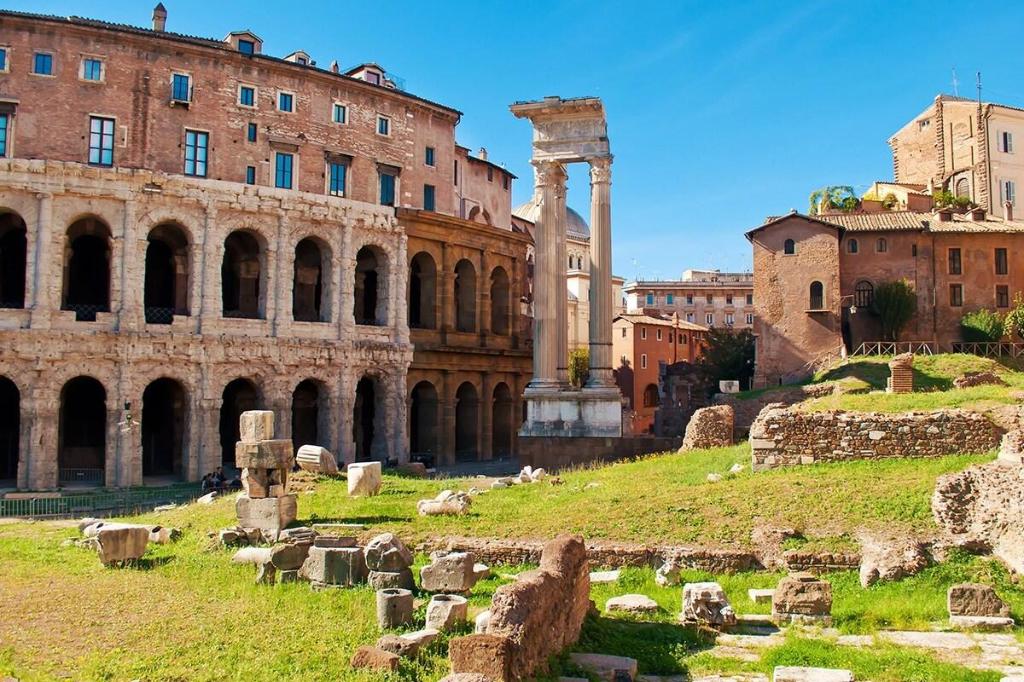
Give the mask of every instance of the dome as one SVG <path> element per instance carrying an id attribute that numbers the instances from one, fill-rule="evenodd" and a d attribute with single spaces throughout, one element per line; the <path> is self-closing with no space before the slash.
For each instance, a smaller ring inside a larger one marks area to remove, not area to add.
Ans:
<path id="1" fill-rule="evenodd" d="M 590 232 L 588 224 L 578 212 L 567 206 L 567 235 L 580 239 L 589 240 Z M 540 212 L 540 196 L 535 194 L 531 200 L 515 208 L 512 212 L 513 216 L 536 223 Z"/>

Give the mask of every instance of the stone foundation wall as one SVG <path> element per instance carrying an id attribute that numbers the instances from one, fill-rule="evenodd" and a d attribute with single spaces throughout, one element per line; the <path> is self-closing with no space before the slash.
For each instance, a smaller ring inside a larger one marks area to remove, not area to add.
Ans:
<path id="1" fill-rule="evenodd" d="M 735 395 L 723 394 L 714 395 L 713 403 L 719 405 L 730 405 L 734 411 L 734 425 L 735 437 L 739 438 L 747 434 L 751 426 L 763 409 L 770 404 L 780 403 L 784 405 L 792 405 L 808 399 L 832 394 L 835 389 L 833 384 L 826 383 L 769 390 L 752 398 L 741 398 Z"/>
<path id="2" fill-rule="evenodd" d="M 525 436 L 520 436 L 518 440 L 520 464 L 553 471 L 576 465 L 594 462 L 608 462 L 647 454 L 677 450 L 683 440 L 679 437 L 627 436 L 618 438 L 608 437 L 580 437 L 572 438 Z"/>
<path id="3" fill-rule="evenodd" d="M 999 447 L 1002 430 L 983 415 L 959 410 L 945 410 L 929 413 L 904 413 L 898 414 L 826 412 L 803 412 L 794 408 L 771 407 L 764 410 L 751 427 L 750 436 L 753 471 L 784 466 L 867 459 L 937 457 L 955 454 L 984 453 Z"/>

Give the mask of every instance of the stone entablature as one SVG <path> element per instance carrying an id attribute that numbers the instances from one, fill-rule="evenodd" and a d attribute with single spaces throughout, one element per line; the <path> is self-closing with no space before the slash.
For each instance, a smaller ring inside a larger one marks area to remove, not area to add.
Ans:
<path id="1" fill-rule="evenodd" d="M 936 457 L 957 454 L 979 454 L 997 449 L 1003 432 L 984 415 L 960 410 L 945 410 L 927 413 L 860 413 L 835 411 L 809 412 L 798 409 L 768 406 L 751 426 L 750 437 L 753 470 L 758 471 L 783 466 L 870 459 Z"/>

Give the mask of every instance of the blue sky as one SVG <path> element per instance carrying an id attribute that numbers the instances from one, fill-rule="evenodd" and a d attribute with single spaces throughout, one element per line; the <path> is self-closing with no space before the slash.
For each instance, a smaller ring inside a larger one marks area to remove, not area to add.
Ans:
<path id="1" fill-rule="evenodd" d="M 1024 52 L 1019 48 L 1024 3 L 1003 3 L 997 8 L 965 1 L 870 0 L 859 2 L 633 2 L 596 0 L 492 2 L 387 2 L 285 3 L 167 0 L 168 30 L 218 38 L 230 31 L 249 27 L 265 40 L 264 52 L 280 56 L 302 48 L 325 67 L 335 58 L 344 66 L 374 60 L 404 79 L 409 91 L 464 111 L 457 138 L 469 148 L 487 147 L 490 158 L 517 173 L 516 204 L 531 195 L 530 124 L 511 117 L 509 103 L 551 95 L 602 97 L 606 105 L 613 154 L 613 244 L 616 273 L 629 278 L 672 278 L 688 267 L 750 268 L 751 254 L 742 233 L 772 214 L 806 208 L 808 193 L 825 184 L 853 184 L 858 190 L 893 173 L 886 138 L 927 105 L 937 93 L 952 91 L 952 68 L 958 72 L 961 95 L 975 96 L 975 72 L 982 71 L 985 99 L 1024 106 Z M 9 9 L 66 15 L 99 12 L 94 18 L 148 26 L 153 2 L 109 2 L 93 6 L 74 1 L 5 2 Z M 589 210 L 586 170 L 580 165 L 571 170 L 569 204 L 586 216 Z"/>

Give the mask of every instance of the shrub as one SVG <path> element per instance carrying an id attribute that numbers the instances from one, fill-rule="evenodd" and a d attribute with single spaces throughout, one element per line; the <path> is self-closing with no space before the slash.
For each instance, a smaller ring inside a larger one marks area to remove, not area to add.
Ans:
<path id="1" fill-rule="evenodd" d="M 1013 307 L 1005 316 L 1003 320 L 1004 333 L 1008 336 L 1013 337 L 1024 338 L 1024 297 L 1020 292 L 1016 292 L 1014 296 Z"/>
<path id="2" fill-rule="evenodd" d="M 586 348 L 577 348 L 570 351 L 567 371 L 569 380 L 572 385 L 577 388 L 581 388 L 586 382 L 589 377 L 589 350 Z"/>
<path id="3" fill-rule="evenodd" d="M 962 318 L 960 323 L 963 340 L 969 342 L 997 342 L 1004 336 L 1004 319 L 998 312 L 982 309 L 977 311 L 966 313 Z"/>
<path id="4" fill-rule="evenodd" d="M 902 280 L 881 283 L 875 289 L 872 306 L 873 312 L 879 316 L 883 339 L 889 341 L 897 341 L 901 331 L 915 314 L 917 301 L 916 294 L 910 281 Z"/>
<path id="5" fill-rule="evenodd" d="M 704 346 L 697 364 L 702 374 L 714 391 L 720 380 L 738 380 L 744 390 L 748 388 L 753 374 L 755 354 L 754 334 L 748 329 L 736 331 L 727 328 L 711 327 L 705 337 Z"/>

